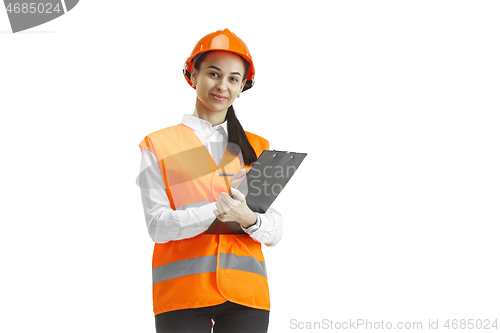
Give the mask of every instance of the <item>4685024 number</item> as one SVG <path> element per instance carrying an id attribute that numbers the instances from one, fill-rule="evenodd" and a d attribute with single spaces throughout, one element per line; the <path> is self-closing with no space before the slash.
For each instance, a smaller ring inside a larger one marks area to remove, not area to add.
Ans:
<path id="1" fill-rule="evenodd" d="M 49 14 L 54 13 L 59 13 L 63 11 L 60 7 L 60 3 L 57 3 L 54 7 L 52 3 L 45 3 L 47 4 L 41 3 L 9 3 L 6 9 L 8 13 L 21 13 L 26 14 L 33 13 L 31 14 L 38 13 L 45 13 Z"/>
<path id="2" fill-rule="evenodd" d="M 497 320 L 491 321 L 488 319 L 452 319 L 454 320 L 447 319 L 444 325 L 445 328 L 450 329 L 498 329 Z"/>

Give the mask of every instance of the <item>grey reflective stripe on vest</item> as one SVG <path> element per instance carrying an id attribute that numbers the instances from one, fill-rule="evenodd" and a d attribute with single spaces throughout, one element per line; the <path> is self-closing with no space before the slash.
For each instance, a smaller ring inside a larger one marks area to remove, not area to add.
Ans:
<path id="1" fill-rule="evenodd" d="M 153 268 L 153 284 L 163 281 L 179 277 L 200 273 L 207 273 L 216 271 L 217 261 L 217 255 L 213 255 L 211 256 L 206 256 L 189 259 L 182 260 L 163 265 L 155 268 Z"/>
<path id="2" fill-rule="evenodd" d="M 153 284 L 167 280 L 194 274 L 215 272 L 217 265 L 217 255 L 211 255 L 182 260 L 163 265 L 155 268 L 153 268 Z M 219 267 L 222 269 L 232 269 L 259 274 L 267 278 L 265 262 L 257 261 L 253 256 L 239 256 L 232 254 L 225 254 L 221 253 Z"/>
<path id="3" fill-rule="evenodd" d="M 177 207 L 176 210 L 184 210 L 188 208 L 196 207 L 200 207 L 210 203 L 210 201 L 208 200 L 204 200 L 206 201 L 199 202 L 188 204 L 181 206 Z"/>
<path id="4" fill-rule="evenodd" d="M 265 262 L 257 261 L 254 257 L 250 256 L 239 256 L 232 254 L 226 254 L 220 253 L 220 260 L 219 267 L 223 269 L 233 269 L 238 270 L 255 273 L 259 274 L 267 278 Z"/>

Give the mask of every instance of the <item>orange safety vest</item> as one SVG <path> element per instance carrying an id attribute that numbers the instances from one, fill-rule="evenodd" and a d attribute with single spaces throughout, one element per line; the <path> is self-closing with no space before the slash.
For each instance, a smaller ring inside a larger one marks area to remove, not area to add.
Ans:
<path id="1" fill-rule="evenodd" d="M 270 310 L 270 301 L 265 262 L 261 248 L 261 244 L 246 234 L 201 234 L 196 237 L 163 243 L 155 243 L 152 263 L 153 271 L 153 309 L 155 315 L 168 311 L 217 305 L 229 301 L 253 308 Z M 216 201 L 222 192 L 229 192 L 228 178 L 215 173 L 235 173 L 245 165 L 236 155 L 226 150 L 218 167 L 214 162 L 208 151 L 192 129 L 182 124 L 178 124 L 152 133 L 145 137 L 138 146 L 142 149 L 147 148 L 156 156 L 172 209 L 176 210 L 200 206 Z M 247 137 L 257 156 L 264 150 L 269 149 L 269 142 L 263 138 L 245 131 Z"/>

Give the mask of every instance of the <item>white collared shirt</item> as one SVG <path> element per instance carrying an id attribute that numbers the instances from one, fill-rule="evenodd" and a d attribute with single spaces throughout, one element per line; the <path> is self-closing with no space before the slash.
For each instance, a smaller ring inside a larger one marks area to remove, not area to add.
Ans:
<path id="1" fill-rule="evenodd" d="M 216 217 L 213 212 L 216 208 L 215 201 L 199 207 L 192 207 L 182 210 L 172 210 L 155 155 L 147 149 L 143 149 L 141 160 L 141 197 L 148 231 L 154 242 L 161 243 L 193 237 L 207 230 Z M 214 126 L 209 122 L 189 114 L 184 115 L 181 123 L 191 128 L 209 152 L 216 164 L 220 163 L 228 142 L 227 122 Z M 271 206 L 264 214 L 257 214 L 257 224 L 247 229 L 241 228 L 255 240 L 268 246 L 275 246 L 282 237 L 283 220 L 281 214 Z"/>
<path id="2" fill-rule="evenodd" d="M 226 149 L 228 140 L 227 121 L 225 121 L 221 124 L 214 126 L 209 122 L 195 116 L 188 114 L 184 114 L 183 118 L 181 123 L 191 128 L 210 153 L 215 164 L 218 165 Z"/>

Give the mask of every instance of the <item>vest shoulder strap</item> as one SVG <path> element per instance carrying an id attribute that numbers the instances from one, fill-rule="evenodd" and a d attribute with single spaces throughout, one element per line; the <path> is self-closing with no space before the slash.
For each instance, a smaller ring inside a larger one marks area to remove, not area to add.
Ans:
<path id="1" fill-rule="evenodd" d="M 182 141 L 184 137 L 180 135 L 185 134 L 182 132 L 189 132 L 192 130 L 186 126 L 181 124 L 171 126 L 153 132 L 147 135 L 139 144 L 141 151 L 145 148 L 149 150 L 156 156 L 158 160 L 163 158 L 165 156 L 158 156 L 157 152 L 163 151 L 162 147 L 158 147 L 162 145 L 168 144 L 166 145 L 173 144 L 172 140 L 178 139 Z M 157 148 L 154 147 L 158 146 Z"/>
<path id="2" fill-rule="evenodd" d="M 270 145 L 269 146 L 269 141 L 265 139 L 262 137 L 250 132 L 245 131 L 247 138 L 249 142 L 253 148 L 256 154 L 257 158 L 259 157 L 263 150 L 268 150 Z"/>

